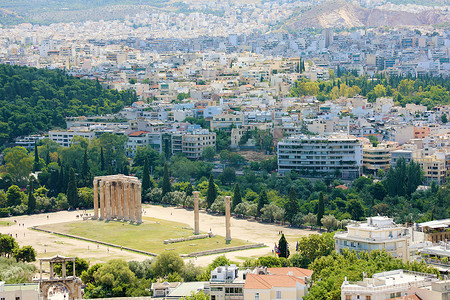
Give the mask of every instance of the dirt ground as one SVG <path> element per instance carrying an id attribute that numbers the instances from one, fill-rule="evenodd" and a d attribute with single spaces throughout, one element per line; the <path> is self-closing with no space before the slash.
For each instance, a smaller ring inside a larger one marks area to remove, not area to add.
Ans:
<path id="1" fill-rule="evenodd" d="M 275 155 L 266 155 L 265 152 L 256 151 L 248 150 L 241 150 L 243 151 L 238 151 L 237 153 L 242 156 L 249 161 L 261 161 L 269 159 L 273 157 Z"/>
<path id="2" fill-rule="evenodd" d="M 21 246 L 30 245 L 34 247 L 38 253 L 38 257 L 50 257 L 57 254 L 67 256 L 78 256 L 87 259 L 90 263 L 105 262 L 114 258 L 122 258 L 126 260 L 143 260 L 150 257 L 144 255 L 92 243 L 31 230 L 31 226 L 75 221 L 82 222 L 81 218 L 76 218 L 79 212 L 74 211 L 62 212 L 6 218 L 0 220 L 10 222 L 11 226 L 0 226 L 0 233 L 13 235 Z M 255 243 L 264 243 L 269 247 L 226 253 L 227 258 L 239 262 L 246 258 L 262 256 L 271 253 L 275 242 L 279 240 L 281 230 L 285 235 L 293 252 L 296 241 L 299 237 L 315 233 L 314 231 L 296 229 L 274 224 L 265 224 L 247 220 L 232 218 L 231 223 L 231 237 L 237 238 Z M 193 227 L 193 211 L 178 208 L 149 205 L 143 205 L 145 216 L 183 223 Z M 225 236 L 225 217 L 209 215 L 201 210 L 200 215 L 200 230 L 206 232 L 210 230 L 217 235 Z M 193 259 L 195 264 L 203 266 L 207 265 L 220 254 L 200 257 Z M 92 210 L 86 212 L 93 214 Z"/>

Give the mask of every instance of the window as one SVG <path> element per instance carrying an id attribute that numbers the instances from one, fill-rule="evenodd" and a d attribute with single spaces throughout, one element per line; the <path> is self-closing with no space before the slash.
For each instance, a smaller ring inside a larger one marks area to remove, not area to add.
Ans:
<path id="1" fill-rule="evenodd" d="M 350 295 L 346 295 L 345 298 L 345 300 L 352 300 L 352 296 Z"/>
<path id="2" fill-rule="evenodd" d="M 276 297 L 277 299 L 281 299 L 281 291 L 276 291 Z"/>
<path id="3" fill-rule="evenodd" d="M 259 293 L 255 293 L 255 300 L 259 300 Z"/>
<path id="4" fill-rule="evenodd" d="M 20 300 L 22 298 L 20 297 L 15 297 L 15 300 Z"/>
<path id="5" fill-rule="evenodd" d="M 216 296 L 214 295 L 209 296 L 211 297 L 211 300 L 216 300 Z"/>
<path id="6" fill-rule="evenodd" d="M 371 300 L 371 296 L 366 296 L 365 299 L 367 300 Z"/>

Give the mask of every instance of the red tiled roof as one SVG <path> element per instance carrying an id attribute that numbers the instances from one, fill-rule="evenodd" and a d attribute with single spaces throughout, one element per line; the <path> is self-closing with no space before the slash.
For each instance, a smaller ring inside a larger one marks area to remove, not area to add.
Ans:
<path id="1" fill-rule="evenodd" d="M 137 132 L 133 132 L 128 135 L 128 136 L 133 137 L 137 137 L 150 132 L 146 131 L 135 131 Z"/>
<path id="2" fill-rule="evenodd" d="M 273 287 L 295 287 L 299 283 L 305 286 L 305 281 L 299 278 L 293 276 L 285 275 L 266 275 L 248 274 L 244 285 L 244 289 L 270 289 Z"/>
<path id="3" fill-rule="evenodd" d="M 406 296 L 394 298 L 388 298 L 386 299 L 393 300 L 422 300 L 422 298 L 421 298 L 416 295 L 408 295 Z"/>
<path id="4" fill-rule="evenodd" d="M 297 277 L 311 277 L 313 272 L 312 270 L 295 267 L 281 267 L 277 268 L 267 268 L 267 271 L 272 274 L 279 275 L 289 275 L 290 271 L 292 274 L 292 276 Z"/>

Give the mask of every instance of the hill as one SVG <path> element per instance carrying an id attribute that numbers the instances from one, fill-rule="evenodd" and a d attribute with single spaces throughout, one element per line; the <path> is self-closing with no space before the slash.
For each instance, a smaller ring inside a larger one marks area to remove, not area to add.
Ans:
<path id="1" fill-rule="evenodd" d="M 18 136 L 31 134 L 40 131 L 47 131 L 55 127 L 65 127 L 65 117 L 74 116 L 105 114 L 117 112 L 125 106 L 137 100 L 135 93 L 128 91 L 104 90 L 98 82 L 84 79 L 79 79 L 68 75 L 58 70 L 50 70 L 4 65 L 0 65 L 0 145 L 5 145 L 5 142 L 11 141 Z"/>
<path id="2" fill-rule="evenodd" d="M 13 25 L 23 22 L 27 22 L 41 24 L 48 24 L 58 22 L 76 22 L 90 20 L 99 20 L 122 19 L 127 15 L 132 15 L 142 11 L 144 9 L 160 9 L 169 5 L 173 1 L 155 0 L 60 0 L 2 0 L 0 3 L 0 24 L 7 25 Z"/>
<path id="3" fill-rule="evenodd" d="M 285 23 L 284 28 L 293 31 L 303 28 L 312 27 L 326 28 L 329 27 L 339 28 L 387 26 L 414 25 L 418 26 L 423 25 L 431 25 L 443 23 L 450 21 L 450 15 L 445 11 L 437 9 L 432 9 L 416 13 L 401 11 L 374 9 L 367 9 L 360 6 L 349 3 L 342 0 L 329 2 L 303 10 Z"/>

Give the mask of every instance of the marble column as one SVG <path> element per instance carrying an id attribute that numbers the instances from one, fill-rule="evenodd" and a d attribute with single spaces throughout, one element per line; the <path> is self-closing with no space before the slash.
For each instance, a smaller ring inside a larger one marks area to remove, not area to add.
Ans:
<path id="1" fill-rule="evenodd" d="M 225 199 L 225 214 L 226 232 L 226 243 L 230 243 L 231 239 L 231 235 L 230 220 L 231 216 L 230 205 L 230 196 L 226 196 Z"/>
<path id="2" fill-rule="evenodd" d="M 193 193 L 194 203 L 194 235 L 198 235 L 200 233 L 199 228 L 199 193 L 198 191 L 194 191 Z"/>
<path id="3" fill-rule="evenodd" d="M 135 187 L 135 183 L 133 182 L 132 181 L 129 185 L 129 191 L 128 189 L 129 197 L 129 202 L 130 216 L 130 220 L 131 222 L 135 222 L 136 221 L 135 216 L 136 216 L 135 209 L 135 191 L 134 193 Z"/>
<path id="4" fill-rule="evenodd" d="M 129 221 L 130 219 L 129 200 L 130 202 L 129 191 L 129 184 L 127 181 L 123 183 L 123 189 L 124 207 L 124 218 L 122 218 L 126 221 Z"/>
<path id="5" fill-rule="evenodd" d="M 106 183 L 105 201 L 106 211 L 106 220 L 111 220 L 112 218 L 112 213 L 111 188 L 111 183 L 112 182 L 108 181 Z"/>
<path id="6" fill-rule="evenodd" d="M 98 179 L 94 178 L 93 185 L 93 190 L 94 196 L 93 194 L 94 210 L 94 214 L 93 218 L 96 219 L 98 219 L 99 215 L 98 195 Z"/>
<path id="7" fill-rule="evenodd" d="M 102 180 L 101 179 L 99 183 L 100 193 L 100 215 L 99 219 L 102 220 L 105 218 L 105 182 Z"/>
<path id="8" fill-rule="evenodd" d="M 136 215 L 137 221 L 137 223 L 142 223 L 142 206 L 141 183 L 137 183 L 136 196 L 137 194 L 137 207 L 136 212 L 137 210 L 137 217 Z"/>
<path id="9" fill-rule="evenodd" d="M 113 181 L 112 184 L 111 190 L 112 196 L 112 216 L 113 218 L 117 218 L 118 207 L 117 206 L 118 199 L 117 198 L 117 181 Z"/>
<path id="10" fill-rule="evenodd" d="M 116 184 L 118 184 L 117 189 L 118 208 L 118 212 L 117 217 L 118 219 L 123 220 L 124 216 L 123 207 L 123 181 L 121 181 Z"/>

